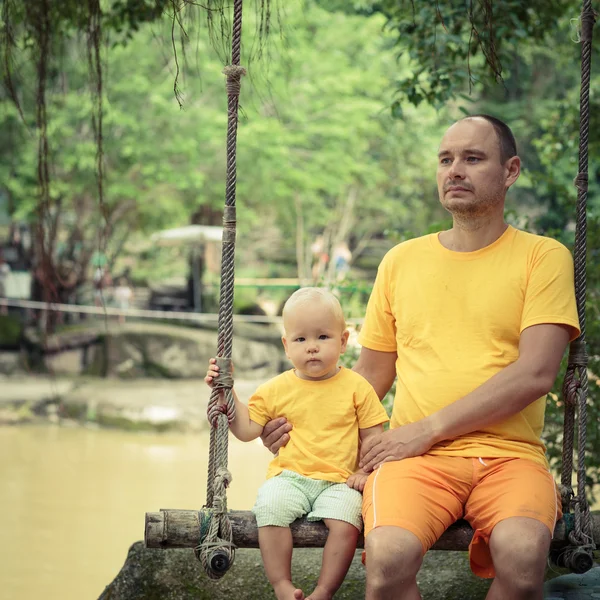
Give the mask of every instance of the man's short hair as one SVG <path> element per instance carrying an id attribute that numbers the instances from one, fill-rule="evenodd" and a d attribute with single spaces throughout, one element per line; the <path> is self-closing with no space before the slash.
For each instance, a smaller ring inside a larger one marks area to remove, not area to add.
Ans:
<path id="1" fill-rule="evenodd" d="M 498 137 L 500 152 L 500 159 L 503 164 L 509 159 L 517 155 L 517 147 L 515 138 L 509 126 L 498 118 L 485 114 L 475 114 L 464 118 L 464 120 L 479 118 L 488 121 L 493 127 Z"/>
<path id="2" fill-rule="evenodd" d="M 339 300 L 331 291 L 326 288 L 314 287 L 305 287 L 297 290 L 290 296 L 284 305 L 282 313 L 284 321 L 289 314 L 299 305 L 310 302 L 320 301 L 329 306 L 331 309 L 335 319 L 344 331 L 346 324 L 341 306 Z"/>

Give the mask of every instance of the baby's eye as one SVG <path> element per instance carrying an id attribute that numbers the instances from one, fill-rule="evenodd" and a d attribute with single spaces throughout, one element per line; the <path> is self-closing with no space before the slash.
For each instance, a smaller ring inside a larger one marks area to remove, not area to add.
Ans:
<path id="1" fill-rule="evenodd" d="M 298 342 L 302 342 L 305 341 L 305 338 L 303 337 L 299 337 L 294 341 Z"/>
<path id="2" fill-rule="evenodd" d="M 330 337 L 326 334 L 321 334 L 319 337 L 320 340 L 324 340 L 329 338 Z"/>

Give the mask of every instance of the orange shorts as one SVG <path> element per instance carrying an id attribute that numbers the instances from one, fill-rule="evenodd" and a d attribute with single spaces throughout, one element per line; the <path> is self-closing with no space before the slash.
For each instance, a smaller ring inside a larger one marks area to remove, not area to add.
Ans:
<path id="1" fill-rule="evenodd" d="M 373 528 L 381 526 L 397 526 L 410 531 L 418 537 L 422 544 L 424 553 L 433 545 L 450 525 L 462 517 L 472 525 L 474 535 L 469 548 L 471 569 L 477 576 L 490 578 L 495 575 L 488 544 L 491 533 L 497 523 L 509 517 L 529 517 L 544 523 L 553 534 L 556 522 L 562 515 L 559 491 L 551 474 L 544 466 L 527 459 L 517 458 L 480 458 L 426 455 L 418 457 L 385 463 L 368 477 L 363 494 L 363 514 L 365 539 Z"/>

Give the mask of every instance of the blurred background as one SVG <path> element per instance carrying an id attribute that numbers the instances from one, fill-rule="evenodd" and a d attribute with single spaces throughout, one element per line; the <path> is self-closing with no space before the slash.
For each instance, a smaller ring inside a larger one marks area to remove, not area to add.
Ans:
<path id="1" fill-rule="evenodd" d="M 202 6 L 187 0 L 2 1 L 0 119 L 0 506 L 5 518 L 0 555 L 3 598 L 94 599 L 118 572 L 130 544 L 143 537 L 143 513 L 161 508 L 198 508 L 204 504 L 208 437 L 204 414 L 209 393 L 202 381 L 208 358 L 215 354 L 226 151 L 227 101 L 222 67 L 229 62 L 230 5 L 212 0 Z M 498 0 L 490 2 L 399 0 L 256 0 L 245 3 L 242 63 L 249 71 L 242 84 L 238 150 L 234 360 L 240 395 L 246 399 L 257 385 L 288 367 L 280 342 L 280 312 L 285 299 L 301 285 L 326 285 L 338 293 L 354 335 L 360 325 L 379 262 L 387 250 L 405 239 L 449 227 L 450 221 L 438 201 L 435 179 L 437 145 L 445 129 L 462 115 L 485 112 L 505 120 L 514 131 L 523 163 L 523 174 L 508 195 L 507 220 L 515 226 L 573 244 L 579 135 L 580 3 L 573 0 Z M 589 478 L 596 485 L 600 460 L 598 429 L 600 332 L 600 195 L 600 70 L 591 78 L 588 275 L 588 351 L 590 355 Z M 259 442 L 244 445 L 232 438 L 230 508 L 250 509 L 270 456 Z M 562 413 L 559 381 L 549 399 L 545 438 L 553 468 L 561 467 Z M 358 351 L 354 342 L 344 360 L 351 365 Z M 598 35 L 591 64 L 598 66 Z"/>

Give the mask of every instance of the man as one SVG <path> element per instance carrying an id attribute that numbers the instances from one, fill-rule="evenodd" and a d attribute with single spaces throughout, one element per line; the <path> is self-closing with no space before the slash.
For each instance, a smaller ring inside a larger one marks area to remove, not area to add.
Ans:
<path id="1" fill-rule="evenodd" d="M 509 126 L 486 114 L 461 119 L 447 130 L 440 144 L 437 177 L 440 202 L 453 216 L 452 229 L 403 243 L 390 250 L 380 265 L 359 340 L 363 347 L 354 369 L 363 375 L 383 398 L 397 375 L 398 383 L 390 430 L 366 443 L 361 450 L 361 466 L 372 473 L 363 492 L 368 600 L 419 600 L 416 578 L 423 556 L 451 523 L 464 516 L 476 531 L 470 546 L 471 568 L 477 575 L 494 578 L 487 600 L 541 600 L 546 561 L 555 523 L 561 514 L 559 497 L 540 443 L 547 392 L 552 388 L 566 347 L 579 333 L 573 285 L 573 264 L 568 250 L 558 242 L 513 229 L 504 220 L 505 194 L 520 175 L 520 161 Z M 276 419 L 263 439 L 275 451 L 294 425 Z"/>

